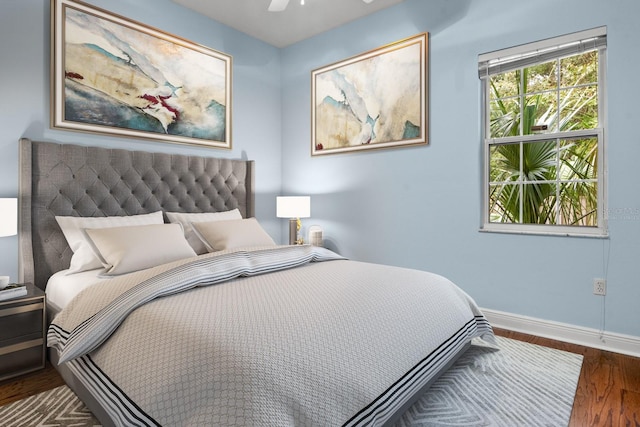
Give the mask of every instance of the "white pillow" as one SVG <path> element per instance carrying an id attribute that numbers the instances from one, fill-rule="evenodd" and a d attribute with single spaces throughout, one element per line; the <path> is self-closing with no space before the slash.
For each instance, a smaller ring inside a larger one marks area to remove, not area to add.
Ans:
<path id="1" fill-rule="evenodd" d="M 85 234 L 84 229 L 89 228 L 93 229 L 126 226 L 142 225 L 149 224 L 163 224 L 164 221 L 161 210 L 153 213 L 127 216 L 95 217 L 82 217 L 60 216 L 55 217 L 73 253 L 70 264 L 69 270 L 67 274 L 71 274 L 94 269 L 101 268 L 102 264 L 100 260 L 96 255 L 93 248 Z"/>
<path id="2" fill-rule="evenodd" d="M 271 246 L 276 245 L 274 241 L 261 226 L 255 218 L 250 218 L 246 219 L 197 223 L 192 223 L 195 232 L 201 239 L 210 252 L 241 247 L 260 246 Z"/>
<path id="3" fill-rule="evenodd" d="M 154 224 L 152 225 L 130 226 L 109 228 L 91 229 L 85 230 L 101 258 L 106 269 L 106 275 L 118 275 L 153 267 L 173 261 L 197 256 L 184 237 L 182 226 L 178 224 Z"/>
<path id="4" fill-rule="evenodd" d="M 237 208 L 229 211 L 204 213 L 191 213 L 165 212 L 170 223 L 180 223 L 184 229 L 186 239 L 198 255 L 203 254 L 208 252 L 206 247 L 200 238 L 195 233 L 190 223 L 208 222 L 226 220 L 234 220 L 243 219 L 240 212 Z"/>

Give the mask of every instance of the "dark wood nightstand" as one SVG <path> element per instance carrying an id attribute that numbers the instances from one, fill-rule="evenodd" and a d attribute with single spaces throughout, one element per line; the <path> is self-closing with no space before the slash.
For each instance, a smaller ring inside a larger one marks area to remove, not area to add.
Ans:
<path id="1" fill-rule="evenodd" d="M 45 334 L 46 310 L 45 295 L 43 291 L 31 284 L 27 284 L 27 294 L 0 302 L 0 381 L 44 368 L 45 364 Z"/>

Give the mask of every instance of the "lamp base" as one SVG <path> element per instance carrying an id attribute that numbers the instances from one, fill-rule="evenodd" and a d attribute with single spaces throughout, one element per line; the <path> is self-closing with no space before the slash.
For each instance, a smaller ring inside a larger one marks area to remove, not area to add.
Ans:
<path id="1" fill-rule="evenodd" d="M 295 218 L 291 218 L 289 221 L 289 245 L 293 245 L 297 244 L 298 224 L 298 220 Z"/>

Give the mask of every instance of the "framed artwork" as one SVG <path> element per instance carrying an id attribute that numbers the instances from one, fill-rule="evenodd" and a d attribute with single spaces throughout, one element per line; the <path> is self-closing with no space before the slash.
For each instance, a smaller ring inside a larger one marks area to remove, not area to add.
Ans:
<path id="1" fill-rule="evenodd" d="M 231 149 L 231 77 L 232 57 L 227 55 L 75 0 L 51 0 L 52 22 L 51 125 L 55 128 L 145 139 Z"/>
<path id="2" fill-rule="evenodd" d="M 312 71 L 312 156 L 372 149 L 428 144 L 428 33 L 423 33 Z"/>

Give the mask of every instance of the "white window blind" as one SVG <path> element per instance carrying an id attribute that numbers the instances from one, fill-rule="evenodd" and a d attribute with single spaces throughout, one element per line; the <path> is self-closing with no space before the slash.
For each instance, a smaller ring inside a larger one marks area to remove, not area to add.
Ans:
<path id="1" fill-rule="evenodd" d="M 570 34 L 563 36 L 491 52 L 479 55 L 479 77 L 484 78 L 493 75 L 545 62 L 559 58 L 606 47 L 606 26 Z"/>

